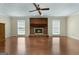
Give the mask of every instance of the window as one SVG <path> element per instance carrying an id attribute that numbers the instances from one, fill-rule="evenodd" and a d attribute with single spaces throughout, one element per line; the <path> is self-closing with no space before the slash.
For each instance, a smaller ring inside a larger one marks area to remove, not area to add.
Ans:
<path id="1" fill-rule="evenodd" d="M 52 34 L 55 35 L 59 35 L 60 33 L 60 20 L 56 19 L 57 20 L 53 20 L 52 23 Z"/>
<path id="2" fill-rule="evenodd" d="M 25 20 L 17 20 L 17 31 L 18 35 L 25 35 Z"/>

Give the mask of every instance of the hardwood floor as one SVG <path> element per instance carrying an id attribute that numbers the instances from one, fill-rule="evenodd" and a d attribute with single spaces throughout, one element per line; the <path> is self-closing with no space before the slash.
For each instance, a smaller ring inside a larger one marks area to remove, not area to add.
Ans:
<path id="1" fill-rule="evenodd" d="M 77 40 L 65 37 L 43 37 L 40 36 L 36 37 L 25 37 L 27 38 L 23 37 L 11 37 L 7 39 L 6 38 L 5 45 L 1 43 L 0 46 L 0 52 L 4 52 L 9 55 L 79 55 L 79 40 Z"/>

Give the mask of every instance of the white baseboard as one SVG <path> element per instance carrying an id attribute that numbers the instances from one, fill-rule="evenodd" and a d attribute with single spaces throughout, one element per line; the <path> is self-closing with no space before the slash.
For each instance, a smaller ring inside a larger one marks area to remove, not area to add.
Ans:
<path id="1" fill-rule="evenodd" d="M 68 37 L 79 40 L 79 37 L 72 36 L 68 36 Z"/>

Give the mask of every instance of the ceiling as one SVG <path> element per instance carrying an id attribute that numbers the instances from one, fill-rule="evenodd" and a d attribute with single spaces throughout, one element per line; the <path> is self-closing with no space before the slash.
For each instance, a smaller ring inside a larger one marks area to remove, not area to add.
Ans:
<path id="1" fill-rule="evenodd" d="M 35 10 L 35 6 L 31 3 L 0 3 L 0 15 L 5 16 L 40 16 L 38 12 L 37 11 L 33 12 L 30 12 L 28 11 Z M 41 11 L 42 13 L 41 17 L 42 16 L 68 16 L 72 14 L 77 13 L 79 10 L 79 4 L 77 3 L 39 3 L 39 4 L 41 8 L 45 8 L 46 7 L 51 9 L 47 11 Z"/>

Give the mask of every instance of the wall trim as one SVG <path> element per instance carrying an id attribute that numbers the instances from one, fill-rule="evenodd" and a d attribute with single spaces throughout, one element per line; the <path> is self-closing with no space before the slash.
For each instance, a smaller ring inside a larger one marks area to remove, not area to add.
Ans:
<path id="1" fill-rule="evenodd" d="M 79 38 L 74 36 L 66 36 L 77 40 L 79 40 Z"/>

